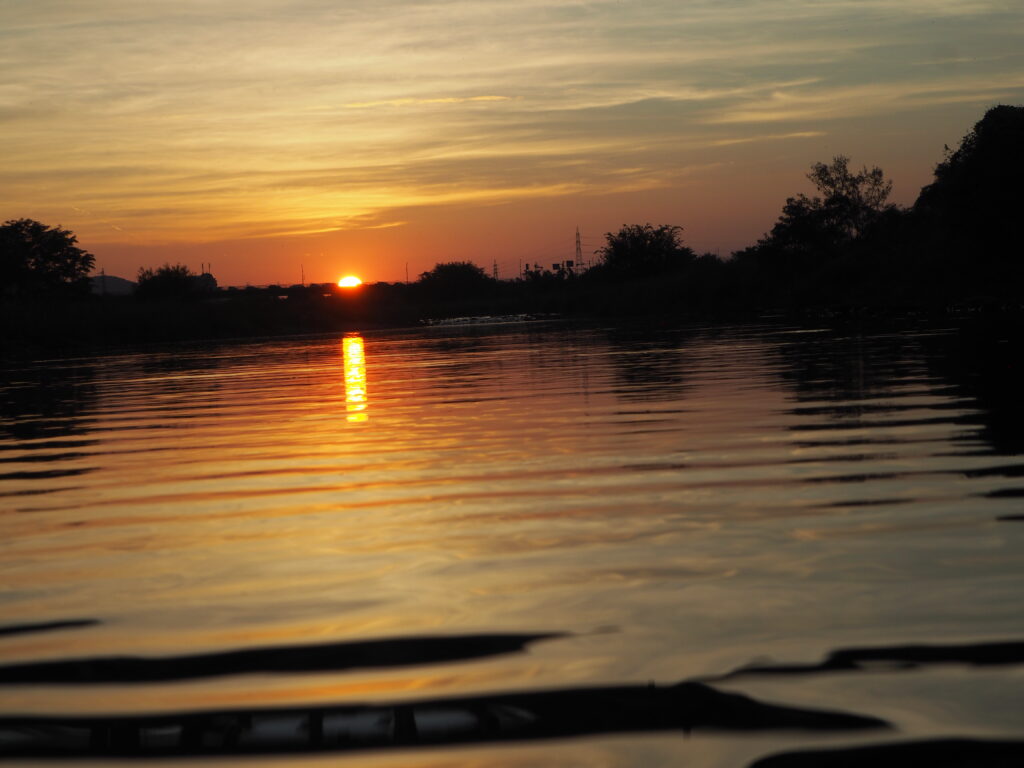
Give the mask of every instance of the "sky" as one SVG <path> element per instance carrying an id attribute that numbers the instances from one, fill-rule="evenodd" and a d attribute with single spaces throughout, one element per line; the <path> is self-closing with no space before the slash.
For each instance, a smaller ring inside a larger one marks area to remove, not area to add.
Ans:
<path id="1" fill-rule="evenodd" d="M 686 245 L 725 256 L 769 231 L 787 196 L 813 191 L 805 175 L 812 163 L 847 154 L 853 167 L 880 166 L 895 183 L 893 201 L 911 204 L 948 146 L 954 147 L 990 105 L 1024 103 L 1024 4 L 1018 0 L 516 0 L 177 0 L 0 0 L 0 220 L 28 217 L 72 230 L 106 273 L 133 279 L 140 268 L 180 262 L 197 271 L 208 263 L 221 285 L 324 282 L 351 272 L 370 282 L 413 279 L 439 261 L 471 260 L 507 279 L 523 265 L 573 259 L 577 226 L 587 261 L 607 233 L 631 223 L 680 224 Z"/>

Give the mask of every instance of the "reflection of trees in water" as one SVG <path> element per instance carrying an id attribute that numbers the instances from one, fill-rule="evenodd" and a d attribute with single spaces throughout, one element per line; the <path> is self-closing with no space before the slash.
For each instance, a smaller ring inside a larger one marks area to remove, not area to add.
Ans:
<path id="1" fill-rule="evenodd" d="M 97 395 L 94 379 L 95 371 L 90 366 L 39 366 L 0 372 L 0 428 L 9 436 L 20 441 L 31 441 L 57 437 L 84 435 L 89 431 L 85 417 L 94 406 Z M 29 443 L 18 448 L 49 447 L 53 445 Z"/>
<path id="2" fill-rule="evenodd" d="M 416 353 L 419 359 L 431 359 L 433 370 L 443 378 L 438 385 L 447 387 L 460 386 L 471 380 L 494 377 L 496 371 L 500 371 L 510 356 L 514 361 L 513 370 L 526 369 L 530 376 L 548 373 L 555 370 L 563 371 L 577 363 L 582 349 L 598 343 L 598 338 L 589 332 L 568 326 L 535 327 L 509 324 L 508 326 L 483 325 L 444 329 L 442 336 L 438 330 L 433 330 L 430 337 L 417 339 Z"/>
<path id="3" fill-rule="evenodd" d="M 418 344 L 419 356 L 430 359 L 435 363 L 432 367 L 435 386 L 442 388 L 462 387 L 467 383 L 489 374 L 500 363 L 486 354 L 494 349 L 493 332 L 483 328 L 463 328 L 447 332 L 443 335 L 421 339 Z"/>
<path id="4" fill-rule="evenodd" d="M 218 348 L 212 347 L 200 351 L 185 353 L 162 353 L 139 356 L 136 362 L 137 369 L 140 373 L 153 375 L 215 369 L 225 365 L 224 356 L 218 354 Z M 237 362 L 237 356 L 230 356 L 230 363 Z"/>
<path id="5" fill-rule="evenodd" d="M 838 333 L 830 331 L 812 332 L 783 335 L 777 349 L 781 377 L 792 389 L 798 402 L 823 401 L 814 411 L 835 418 L 858 418 L 870 412 L 876 412 L 881 408 L 858 402 L 889 393 L 898 383 L 923 374 L 923 360 L 920 345 L 914 336 L 895 334 L 876 336 Z"/>
<path id="6" fill-rule="evenodd" d="M 494 345 L 491 335 L 479 330 L 466 329 L 460 332 L 451 332 L 450 334 L 434 338 L 423 338 L 420 344 L 425 352 L 442 356 L 451 356 L 454 362 L 459 362 L 459 358 L 469 355 L 476 355 L 493 349 Z"/>
<path id="7" fill-rule="evenodd" d="M 973 400 L 981 420 L 981 430 L 973 436 L 980 437 L 992 451 L 1002 454 L 1019 454 L 1024 453 L 1024 350 L 1024 328 L 973 328 L 967 327 L 954 334 L 930 337 L 927 341 L 929 369 L 949 382 L 961 397 Z"/>
<path id="8" fill-rule="evenodd" d="M 615 329 L 609 331 L 607 338 L 611 365 L 617 382 L 616 395 L 625 400 L 639 401 L 669 399 L 681 396 L 687 385 L 685 373 L 685 348 L 694 341 L 695 334 L 691 332 L 675 331 L 649 331 L 634 329 Z"/>
<path id="9" fill-rule="evenodd" d="M 526 380 L 519 383 L 530 391 L 547 388 L 554 381 L 574 385 L 584 396 L 591 389 L 590 374 L 608 364 L 614 380 L 613 390 L 617 397 L 628 401 L 670 399 L 678 397 L 686 387 L 686 349 L 694 337 L 692 332 L 662 331 L 634 328 L 597 331 L 567 324 L 543 327 L 465 328 L 449 331 L 443 336 L 417 340 L 417 349 L 422 359 L 431 361 L 431 379 L 439 388 L 456 388 L 489 380 L 504 382 L 503 367 L 507 365 L 509 378 L 525 372 Z"/>
<path id="10" fill-rule="evenodd" d="M 114 408 L 136 412 L 176 412 L 178 417 L 189 417 L 195 412 L 213 407 L 223 399 L 224 381 L 213 374 L 218 371 L 248 369 L 255 375 L 264 367 L 278 364 L 285 352 L 276 349 L 270 352 L 264 342 L 254 344 L 225 342 L 199 346 L 192 345 L 175 350 L 135 354 L 105 360 L 101 372 L 104 397 Z M 248 390 L 258 386 L 258 378 L 247 376 L 232 380 L 231 386 Z M 289 352 L 288 361 L 298 366 L 306 361 Z"/>
<path id="11" fill-rule="evenodd" d="M 0 496 L 48 493 L 61 489 L 53 480 L 91 472 L 95 468 L 69 465 L 68 461 L 86 457 L 86 452 L 78 450 L 97 443 L 90 436 L 90 415 L 97 398 L 93 368 L 85 366 L 41 366 L 0 372 L 0 481 L 30 481 L 31 488 L 14 485 L 4 489 Z"/>
<path id="12" fill-rule="evenodd" d="M 460 390 L 464 396 L 473 399 L 484 397 L 532 396 L 555 381 L 574 382 L 582 394 L 588 390 L 586 361 L 582 360 L 583 348 L 594 343 L 592 334 L 567 327 L 530 328 L 521 326 L 504 328 L 492 327 L 460 328 L 442 337 L 419 340 L 416 351 L 418 360 L 430 362 L 427 371 L 431 386 L 441 390 Z"/>
<path id="13" fill-rule="evenodd" d="M 264 345 L 235 344 L 213 344 L 199 348 L 192 347 L 178 351 L 132 356 L 128 359 L 128 368 L 117 372 L 115 379 L 138 377 L 147 379 L 146 387 L 155 387 L 160 394 L 179 392 L 196 386 L 189 378 L 192 374 L 214 371 L 223 368 L 234 368 L 248 361 L 262 366 L 268 361 Z M 203 387 L 216 387 L 216 382 L 208 377 L 204 380 Z"/>
<path id="14" fill-rule="evenodd" d="M 928 379 L 931 390 L 952 386 L 955 392 L 943 392 L 978 410 L 970 419 L 981 421 L 981 431 L 971 434 L 971 439 L 980 438 L 997 453 L 1015 454 L 1024 452 L 1024 410 L 1019 393 L 1024 392 L 1024 370 L 1021 333 L 989 329 L 984 332 L 962 331 L 958 332 L 928 331 L 877 335 L 844 335 L 832 331 L 784 337 L 777 349 L 782 365 L 779 373 L 795 394 L 799 403 L 793 412 L 818 414 L 837 420 L 855 420 L 904 408 L 898 400 L 885 404 L 862 402 L 891 394 L 893 389 L 916 380 Z M 937 411 L 936 420 L 950 418 Z"/>

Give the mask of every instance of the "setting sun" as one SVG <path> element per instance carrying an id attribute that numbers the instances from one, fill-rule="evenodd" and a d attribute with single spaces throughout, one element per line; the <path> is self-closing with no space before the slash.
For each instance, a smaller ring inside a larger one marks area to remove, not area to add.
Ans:
<path id="1" fill-rule="evenodd" d="M 361 279 L 355 276 L 350 275 L 342 278 L 338 281 L 338 286 L 346 288 L 357 287 L 361 285 L 362 283 Z"/>

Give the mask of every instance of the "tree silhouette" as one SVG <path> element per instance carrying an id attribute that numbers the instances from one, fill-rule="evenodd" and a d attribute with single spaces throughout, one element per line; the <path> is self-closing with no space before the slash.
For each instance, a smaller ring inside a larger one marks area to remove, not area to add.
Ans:
<path id="1" fill-rule="evenodd" d="M 77 238 L 71 231 L 56 227 L 49 227 L 35 220 L 22 218 L 5 222 L 0 228 L 0 295 L 28 295 L 46 293 L 89 292 L 88 275 L 95 263 L 93 255 L 76 246 Z"/>
<path id="2" fill-rule="evenodd" d="M 823 196 L 820 205 L 829 215 L 833 225 L 852 239 L 864 234 L 870 224 L 887 208 L 886 202 L 891 192 L 893 184 L 891 180 L 886 180 L 883 171 L 877 166 L 869 170 L 865 165 L 859 173 L 854 173 L 848 169 L 849 158 L 839 154 L 830 165 L 815 162 L 807 176 Z"/>
<path id="3" fill-rule="evenodd" d="M 605 233 L 606 245 L 595 252 L 601 257 L 604 271 L 620 276 L 647 276 L 683 268 L 695 259 L 695 253 L 681 242 L 682 227 L 673 225 L 654 226 L 647 223 L 642 225 L 625 225 L 616 233 Z"/>
<path id="4" fill-rule="evenodd" d="M 946 158 L 935 168 L 935 182 L 923 188 L 913 210 L 919 221 L 926 250 L 933 254 L 973 265 L 974 275 L 998 289 L 1000 278 L 993 274 L 978 276 L 978 267 L 984 265 L 1002 273 L 1016 270 L 1019 274 L 1020 213 L 1024 196 L 1020 185 L 1024 174 L 1024 107 L 1002 105 L 991 108 L 965 137 L 956 151 L 946 148 Z"/>
<path id="5" fill-rule="evenodd" d="M 862 303 L 878 291 L 877 277 L 890 261 L 892 247 L 888 240 L 900 232 L 905 211 L 887 202 L 892 186 L 879 167 L 851 170 L 847 156 L 838 155 L 829 163 L 814 163 L 806 177 L 814 183 L 818 194 L 812 197 L 802 194 L 788 198 L 772 230 L 752 246 L 734 254 L 732 273 L 737 289 L 763 305 L 811 305 L 825 303 Z"/>
<path id="6" fill-rule="evenodd" d="M 493 287 L 494 280 L 486 275 L 483 269 L 474 263 L 466 261 L 457 261 L 436 264 L 432 270 L 422 273 L 416 285 L 431 298 L 439 300 L 449 300 L 473 298 Z"/>
<path id="7" fill-rule="evenodd" d="M 894 207 L 886 204 L 893 183 L 885 179 L 883 171 L 879 167 L 865 168 L 855 173 L 848 168 L 849 158 L 838 154 L 830 164 L 815 163 L 807 175 L 821 195 L 810 198 L 802 194 L 787 199 L 781 215 L 766 240 L 771 245 L 798 252 L 806 252 L 821 255 L 829 254 L 864 235 L 885 212 Z"/>

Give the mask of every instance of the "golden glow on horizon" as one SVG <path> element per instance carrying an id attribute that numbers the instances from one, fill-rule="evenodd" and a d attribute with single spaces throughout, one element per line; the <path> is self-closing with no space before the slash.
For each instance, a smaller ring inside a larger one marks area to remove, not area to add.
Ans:
<path id="1" fill-rule="evenodd" d="M 360 335 L 350 335 L 343 338 L 343 354 L 347 421 L 351 423 L 365 422 L 369 419 L 366 412 L 368 402 L 366 376 L 364 341 Z"/>
<path id="2" fill-rule="evenodd" d="M 349 275 L 341 278 L 338 282 L 338 286 L 344 288 L 353 288 L 362 285 L 362 280 L 355 276 Z"/>

